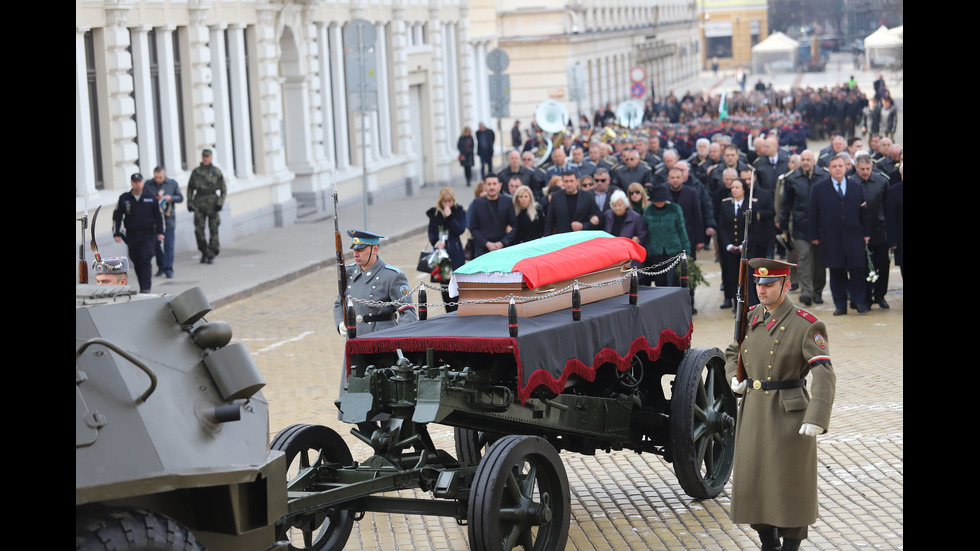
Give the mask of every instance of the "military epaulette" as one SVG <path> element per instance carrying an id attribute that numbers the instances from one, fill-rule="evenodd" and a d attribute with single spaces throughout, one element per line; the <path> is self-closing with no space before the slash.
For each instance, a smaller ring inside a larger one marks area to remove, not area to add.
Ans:
<path id="1" fill-rule="evenodd" d="M 648 169 L 652 170 L 652 169 L 649 164 L 645 161 L 641 161 L 643 160 L 639 161 L 639 165 L 642 166 L 646 167 Z"/>
<path id="2" fill-rule="evenodd" d="M 755 309 L 758 305 L 759 304 L 754 304 L 756 305 L 749 306 L 748 311 L 750 312 Z"/>
<path id="3" fill-rule="evenodd" d="M 811 323 L 815 323 L 819 319 L 811 313 L 807 311 L 802 309 L 798 309 L 796 314 Z"/>
<path id="4" fill-rule="evenodd" d="M 402 273 L 402 271 L 398 268 L 396 266 L 388 265 L 390 264 L 385 264 L 384 268 L 390 269 L 391 270 L 397 273 Z"/>

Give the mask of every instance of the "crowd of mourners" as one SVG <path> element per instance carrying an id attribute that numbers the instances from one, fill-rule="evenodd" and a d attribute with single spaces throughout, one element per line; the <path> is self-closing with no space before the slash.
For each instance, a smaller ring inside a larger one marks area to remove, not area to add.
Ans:
<path id="1" fill-rule="evenodd" d="M 428 211 L 430 242 L 449 253 L 442 269 L 433 269 L 432 280 L 445 285 L 452 270 L 484 253 L 556 233 L 594 228 L 632 239 L 646 247 L 647 258 L 641 267 L 654 268 L 685 251 L 692 261 L 706 255 L 722 265 L 723 308 L 732 307 L 743 244 L 749 257 L 783 258 L 799 264 L 791 278 L 803 304 L 821 303 L 828 269 L 837 313 L 846 313 L 847 306 L 865 313 L 874 303 L 885 310 L 889 262 L 902 266 L 902 147 L 894 142 L 898 115 L 887 87 L 880 75 L 867 94 L 852 80 L 830 88 L 795 88 L 783 92 L 759 81 L 752 89 L 721 95 L 686 94 L 646 100 L 642 124 L 626 129 L 609 105 L 599 108 L 591 118 L 584 115 L 560 133 L 546 133 L 533 121 L 526 133 L 515 123 L 503 166 L 494 171 L 491 160 L 480 153 L 481 167 L 472 202 L 465 209 L 450 187 L 442 190 L 437 205 Z M 827 228 L 826 213 L 810 203 L 810 189 L 820 181 L 852 183 L 852 193 L 861 193 L 860 209 L 841 214 L 849 220 Z M 467 129 L 459 139 L 460 163 L 466 168 L 468 186 L 475 152 L 496 139 L 482 123 L 475 140 Z M 645 270 L 643 284 L 679 285 L 675 270 Z M 752 217 L 746 242 L 744 214 L 751 196 Z M 829 146 L 816 152 L 807 146 L 812 141 L 831 141 Z M 850 280 L 860 280 L 862 292 Z"/>

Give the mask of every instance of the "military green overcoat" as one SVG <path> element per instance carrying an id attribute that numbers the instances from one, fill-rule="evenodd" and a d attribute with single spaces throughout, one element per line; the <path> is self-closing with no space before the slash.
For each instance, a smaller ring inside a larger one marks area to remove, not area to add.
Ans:
<path id="1" fill-rule="evenodd" d="M 786 528 L 808 526 L 817 519 L 817 453 L 816 438 L 799 434 L 802 423 L 810 423 L 828 430 L 835 393 L 836 377 L 831 364 L 825 324 L 810 313 L 797 307 L 787 298 L 777 307 L 768 320 L 763 321 L 763 307 L 755 307 L 748 314 L 748 328 L 741 347 L 747 378 L 754 380 L 787 381 L 807 377 L 807 387 L 776 390 L 755 390 L 749 385 L 742 398 L 737 416 L 731 518 L 734 523 L 765 524 Z M 737 343 L 731 343 L 726 352 L 726 370 L 729 380 L 736 375 Z"/>

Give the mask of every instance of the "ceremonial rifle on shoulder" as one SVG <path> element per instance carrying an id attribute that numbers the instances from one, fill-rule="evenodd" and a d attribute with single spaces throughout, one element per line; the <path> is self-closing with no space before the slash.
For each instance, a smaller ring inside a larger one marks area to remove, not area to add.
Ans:
<path id="1" fill-rule="evenodd" d="M 754 193 L 755 171 L 753 169 L 750 180 L 750 193 L 748 199 L 747 206 L 743 211 L 744 216 L 743 239 L 741 246 L 741 255 L 736 300 L 737 306 L 735 320 L 735 340 L 738 346 L 738 352 L 736 370 L 736 377 L 739 382 L 744 381 L 747 377 L 741 354 L 741 346 L 747 332 L 748 318 L 748 309 L 746 303 L 746 293 L 748 289 L 750 269 L 748 265 L 748 251 L 749 229 L 751 224 L 753 212 L 752 207 Z"/>
<path id="2" fill-rule="evenodd" d="M 348 276 L 344 262 L 342 236 L 339 227 L 338 193 L 335 188 L 333 194 L 335 233 L 335 241 L 336 257 L 338 276 L 338 284 L 341 308 L 343 308 L 345 324 L 348 329 L 348 337 L 353 338 L 356 332 L 355 323 L 352 305 L 348 305 L 346 289 L 348 288 Z"/>

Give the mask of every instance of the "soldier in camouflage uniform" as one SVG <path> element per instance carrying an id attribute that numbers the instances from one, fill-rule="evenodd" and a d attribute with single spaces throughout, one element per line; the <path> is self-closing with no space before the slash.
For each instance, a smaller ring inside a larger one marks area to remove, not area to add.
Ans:
<path id="1" fill-rule="evenodd" d="M 226 185 L 221 170 L 211 164 L 212 152 L 209 148 L 202 151 L 202 160 L 200 166 L 194 169 L 190 177 L 187 188 L 188 210 L 194 214 L 195 235 L 198 247 L 202 254 L 201 263 L 211 264 L 220 251 L 220 244 L 218 234 L 218 227 L 220 223 L 219 211 L 222 209 L 227 193 Z M 205 224 L 208 228 L 210 240 L 205 237 Z"/>

